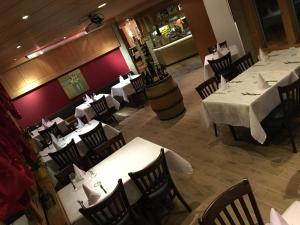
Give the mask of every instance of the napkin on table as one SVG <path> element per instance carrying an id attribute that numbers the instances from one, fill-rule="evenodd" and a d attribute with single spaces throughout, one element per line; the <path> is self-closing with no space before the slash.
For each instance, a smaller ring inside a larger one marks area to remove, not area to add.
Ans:
<path id="1" fill-rule="evenodd" d="M 100 195 L 100 194 L 89 188 L 84 184 L 82 185 L 83 187 L 83 189 L 87 197 L 89 206 L 96 204 L 99 200 L 101 196 Z"/>
<path id="2" fill-rule="evenodd" d="M 64 147 L 60 145 L 57 138 L 51 133 L 50 132 L 50 136 L 52 140 L 52 143 L 55 149 L 58 150 L 62 149 Z"/>
<path id="3" fill-rule="evenodd" d="M 74 164 L 73 165 L 75 176 L 75 182 L 78 182 L 84 179 L 85 173 L 84 171 L 79 168 Z"/>
<path id="4" fill-rule="evenodd" d="M 258 88 L 261 90 L 265 89 L 269 87 L 270 87 L 266 81 L 264 79 L 261 74 L 258 74 L 258 78 L 257 76 L 258 82 Z"/>
<path id="5" fill-rule="evenodd" d="M 124 81 L 124 79 L 121 75 L 119 78 L 120 83 Z"/>
<path id="6" fill-rule="evenodd" d="M 48 126 L 46 121 L 43 117 L 42 120 L 42 124 L 45 129 L 49 127 Z"/>
<path id="7" fill-rule="evenodd" d="M 77 128 L 80 129 L 80 128 L 84 127 L 85 124 L 79 119 L 81 118 L 77 118 L 77 124 L 78 122 Z"/>
<path id="8" fill-rule="evenodd" d="M 85 101 L 88 102 L 92 102 L 92 99 L 90 97 L 90 95 L 89 97 L 86 93 L 85 96 Z"/>
<path id="9" fill-rule="evenodd" d="M 273 208 L 272 207 L 270 214 L 270 224 L 268 225 L 289 225 L 283 217 Z"/>
<path id="10" fill-rule="evenodd" d="M 219 87 L 219 89 L 223 91 L 227 89 L 228 88 L 228 84 L 223 76 L 221 76 L 221 81 Z"/>
<path id="11" fill-rule="evenodd" d="M 259 50 L 259 56 L 258 57 L 260 61 L 265 62 L 267 61 L 268 57 L 268 56 L 260 47 Z"/>

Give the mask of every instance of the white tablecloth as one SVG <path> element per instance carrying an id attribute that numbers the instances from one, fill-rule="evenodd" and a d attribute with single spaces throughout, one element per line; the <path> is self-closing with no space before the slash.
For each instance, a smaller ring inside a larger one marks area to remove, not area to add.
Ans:
<path id="1" fill-rule="evenodd" d="M 130 204 L 133 204 L 142 196 L 135 185 L 128 175 L 128 173 L 138 171 L 144 168 L 152 162 L 159 156 L 161 147 L 158 145 L 144 139 L 137 137 L 110 156 L 101 162 L 91 170 L 98 175 L 94 178 L 92 178 L 87 174 L 84 181 L 81 183 L 77 191 L 74 191 L 73 187 L 69 184 L 58 192 L 58 195 L 64 209 L 71 224 L 89 224 L 85 218 L 80 214 L 78 210 L 80 207 L 76 200 L 83 200 L 86 206 L 87 200 L 82 187 L 82 183 L 85 183 L 90 188 L 95 190 L 101 194 L 101 198 L 103 199 L 114 190 L 117 184 L 118 179 L 122 179 Z M 192 174 L 193 170 L 191 164 L 176 153 L 170 150 L 166 149 L 165 150 L 166 159 L 170 170 L 188 174 Z M 108 194 L 106 194 L 98 187 L 94 187 L 94 184 L 100 180 L 103 186 L 107 190 Z"/>
<path id="2" fill-rule="evenodd" d="M 99 123 L 97 120 L 91 120 L 88 125 L 86 123 L 84 127 L 73 132 L 64 137 L 64 139 L 60 139 L 59 143 L 63 146 L 69 143 L 73 138 L 76 145 L 77 147 L 81 156 L 83 156 L 87 153 L 88 149 L 84 142 L 80 139 L 79 135 L 87 132 L 91 130 L 96 127 Z M 48 154 L 52 152 L 58 151 L 53 147 L 55 146 L 52 145 L 39 152 L 39 154 L 41 157 L 42 162 L 46 163 L 46 164 L 49 174 L 54 182 L 56 183 L 56 179 L 54 177 L 55 173 L 58 172 L 58 167 L 56 164 Z M 114 128 L 109 125 L 102 123 L 103 125 L 104 131 L 107 138 L 110 139 L 116 136 L 121 132 Z"/>
<path id="3" fill-rule="evenodd" d="M 208 60 L 214 60 L 219 58 L 217 54 L 215 52 L 214 54 L 210 54 L 206 56 L 205 55 L 204 68 L 204 79 L 206 80 L 210 78 L 214 77 L 214 73 L 210 65 L 209 64 Z M 229 46 L 229 50 L 231 53 L 232 58 L 233 62 L 239 58 L 240 56 L 240 54 L 236 45 L 231 45 L 233 46 Z M 226 48 L 222 48 L 221 50 L 221 54 L 224 55 L 225 55 L 228 53 L 228 49 Z"/>
<path id="4" fill-rule="evenodd" d="M 111 95 L 112 97 L 119 96 L 123 97 L 124 101 L 129 102 L 129 101 L 128 97 L 134 93 L 135 93 L 135 91 L 130 81 L 130 78 L 128 78 L 115 85 L 111 88 Z M 136 78 L 137 77 L 141 75 L 131 75 L 132 78 Z"/>
<path id="5" fill-rule="evenodd" d="M 47 122 L 47 126 L 49 127 L 53 125 L 56 122 L 61 132 L 64 132 L 68 130 L 67 126 L 68 124 L 67 122 L 59 117 L 56 118 L 51 121 Z M 46 129 L 42 126 L 32 131 L 32 138 L 33 138 L 37 141 L 43 140 L 42 139 L 42 138 L 38 131 L 40 131 Z"/>
<path id="6" fill-rule="evenodd" d="M 86 102 L 80 105 L 75 108 L 75 117 L 79 117 L 86 116 L 86 117 L 88 121 L 92 120 L 95 116 L 96 114 L 92 107 L 91 108 L 90 102 Z M 108 94 L 100 94 L 96 96 L 95 95 L 96 100 L 100 99 L 101 97 L 105 96 L 107 103 L 107 104 L 109 108 L 113 108 L 113 107 L 117 110 L 119 110 L 120 104 L 119 102 L 110 95 Z"/>
<path id="7" fill-rule="evenodd" d="M 298 201 L 294 201 L 289 207 L 282 215 L 282 216 L 286 221 L 289 225 L 300 225 L 300 202 Z"/>
<path id="8" fill-rule="evenodd" d="M 207 126 L 213 122 L 218 124 L 219 123 L 250 128 L 251 134 L 259 143 L 264 143 L 267 137 L 265 132 L 260 123 L 274 108 L 280 104 L 280 100 L 277 88 L 279 86 L 284 86 L 296 80 L 298 77 L 300 65 L 300 51 L 297 49 L 291 49 L 283 51 L 274 51 L 269 55 L 273 55 L 267 63 L 263 63 L 259 62 L 241 74 L 229 83 L 229 88 L 223 92 L 219 90 L 205 99 L 203 101 L 203 117 L 204 121 Z M 264 79 L 269 82 L 270 87 L 264 90 L 259 90 L 257 80 L 258 74 L 261 74 Z M 299 63 L 284 64 L 289 61 L 299 61 Z M 260 94 L 258 95 L 244 95 L 241 93 L 248 93 L 254 94 Z"/>

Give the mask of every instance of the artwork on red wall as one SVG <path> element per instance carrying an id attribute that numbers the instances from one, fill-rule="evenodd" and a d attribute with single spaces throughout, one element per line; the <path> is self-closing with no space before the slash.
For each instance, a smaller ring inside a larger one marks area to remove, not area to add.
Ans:
<path id="1" fill-rule="evenodd" d="M 56 79 L 23 96 L 14 100 L 13 103 L 22 116 L 20 123 L 21 127 L 26 127 L 36 122 L 41 120 L 41 118 L 48 116 L 59 110 L 69 104 L 77 98 L 70 100 L 59 83 L 57 79 Z M 92 91 L 104 86 L 120 76 L 121 75 L 129 72 L 129 68 L 119 48 L 118 48 L 105 55 L 102 56 L 84 65 L 79 68 L 81 71 L 89 87 Z"/>

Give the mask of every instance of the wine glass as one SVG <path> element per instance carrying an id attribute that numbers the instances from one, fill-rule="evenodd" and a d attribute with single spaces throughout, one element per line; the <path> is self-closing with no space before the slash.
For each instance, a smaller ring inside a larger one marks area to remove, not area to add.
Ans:
<path id="1" fill-rule="evenodd" d="M 105 195 L 107 192 L 102 185 L 101 181 L 99 181 L 95 183 L 94 186 L 95 187 L 101 186 L 99 187 L 104 191 Z"/>
<path id="2" fill-rule="evenodd" d="M 88 172 L 91 178 L 97 177 L 96 176 L 97 174 L 92 170 L 88 170 Z"/>

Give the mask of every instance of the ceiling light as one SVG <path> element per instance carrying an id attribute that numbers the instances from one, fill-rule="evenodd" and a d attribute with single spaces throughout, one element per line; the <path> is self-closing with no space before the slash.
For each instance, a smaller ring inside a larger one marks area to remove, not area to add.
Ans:
<path id="1" fill-rule="evenodd" d="M 22 18 L 22 20 L 27 20 L 29 17 L 29 15 L 24 15 Z"/>
<path id="2" fill-rule="evenodd" d="M 19 45 L 15 48 L 19 49 L 23 46 Z"/>
<path id="3" fill-rule="evenodd" d="M 68 38 L 64 36 L 63 39 L 64 39 Z"/>
<path id="4" fill-rule="evenodd" d="M 107 3 L 104 3 L 100 5 L 97 7 L 99 9 L 107 5 Z"/>

